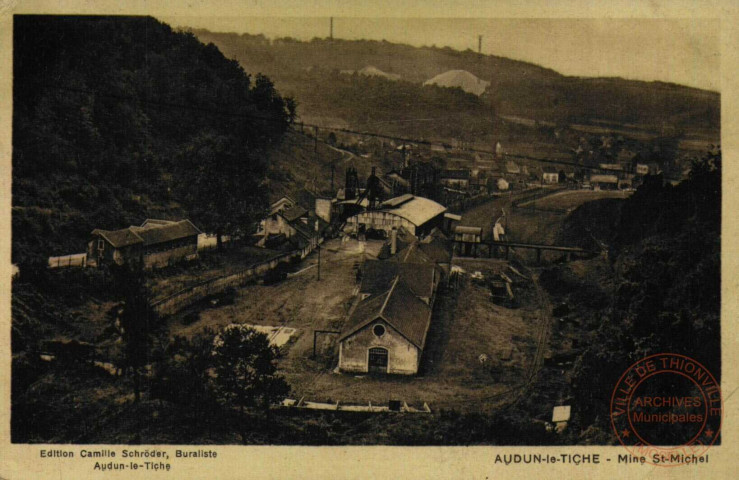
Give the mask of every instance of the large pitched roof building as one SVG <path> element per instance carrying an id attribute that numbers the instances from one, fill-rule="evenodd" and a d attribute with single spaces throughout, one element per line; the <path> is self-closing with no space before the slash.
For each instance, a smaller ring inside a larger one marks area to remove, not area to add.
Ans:
<path id="1" fill-rule="evenodd" d="M 92 238 L 88 243 L 88 262 L 99 265 L 115 263 L 120 265 L 127 263 L 140 262 L 145 268 L 162 267 L 184 259 L 191 259 L 197 257 L 197 237 L 202 232 L 189 220 L 172 221 L 156 219 L 148 219 L 140 226 L 130 226 L 124 229 L 114 230 L 95 229 L 91 234 Z"/>
<path id="2" fill-rule="evenodd" d="M 357 232 L 372 230 L 383 231 L 389 236 L 390 232 L 394 229 L 404 228 L 414 235 L 420 236 L 429 232 L 435 227 L 441 227 L 443 222 L 443 216 L 446 211 L 446 207 L 430 199 L 409 194 L 405 194 L 388 200 L 382 203 L 379 209 L 363 211 L 347 218 L 345 230 Z"/>
<path id="3" fill-rule="evenodd" d="M 366 260 L 362 268 L 362 277 L 357 299 L 348 316 L 339 338 L 339 369 L 344 372 L 401 374 L 412 375 L 418 372 L 428 332 L 431 325 L 432 312 L 436 291 L 445 273 L 444 262 L 449 262 L 450 254 L 444 247 L 448 241 L 438 232 L 421 241 L 415 239 L 404 244 L 395 254 L 384 260 Z M 392 235 L 393 242 L 397 242 L 397 236 L 404 237 L 409 235 Z"/>

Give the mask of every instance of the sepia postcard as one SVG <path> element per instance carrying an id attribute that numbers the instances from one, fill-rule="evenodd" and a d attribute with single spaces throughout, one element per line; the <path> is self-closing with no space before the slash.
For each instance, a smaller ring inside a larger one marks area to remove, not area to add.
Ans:
<path id="1" fill-rule="evenodd" d="M 732 478 L 737 450 L 736 357 L 736 166 L 736 120 L 737 7 L 728 2 L 657 2 L 644 8 L 635 2 L 515 5 L 511 2 L 312 2 L 287 0 L 274 3 L 176 2 L 168 7 L 141 2 L 2 2 L 0 9 L 2 207 L 3 257 L 0 478 L 604 478 Z"/>

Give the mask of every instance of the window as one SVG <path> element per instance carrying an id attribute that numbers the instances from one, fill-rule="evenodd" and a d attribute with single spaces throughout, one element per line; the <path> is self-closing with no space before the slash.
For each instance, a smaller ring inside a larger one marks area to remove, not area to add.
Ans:
<path id="1" fill-rule="evenodd" d="M 373 331 L 374 335 L 378 337 L 382 337 L 385 333 L 385 328 L 382 324 L 378 324 L 373 327 Z"/>
<path id="2" fill-rule="evenodd" d="M 100 239 L 98 241 L 98 250 L 104 250 L 104 240 Z"/>

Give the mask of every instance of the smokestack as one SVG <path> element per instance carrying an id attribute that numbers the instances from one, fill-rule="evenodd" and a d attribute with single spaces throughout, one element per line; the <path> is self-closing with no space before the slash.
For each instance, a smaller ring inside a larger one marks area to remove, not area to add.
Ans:
<path id="1" fill-rule="evenodd" d="M 397 230 L 392 228 L 391 233 L 391 238 L 390 253 L 391 255 L 395 255 L 397 251 Z"/>

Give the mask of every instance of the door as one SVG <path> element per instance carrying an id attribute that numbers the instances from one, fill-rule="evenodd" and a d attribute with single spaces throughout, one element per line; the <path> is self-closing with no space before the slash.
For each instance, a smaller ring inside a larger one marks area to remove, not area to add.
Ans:
<path id="1" fill-rule="evenodd" d="M 369 348 L 369 362 L 368 367 L 369 373 L 381 373 L 386 374 L 388 367 L 388 350 L 384 348 Z"/>

